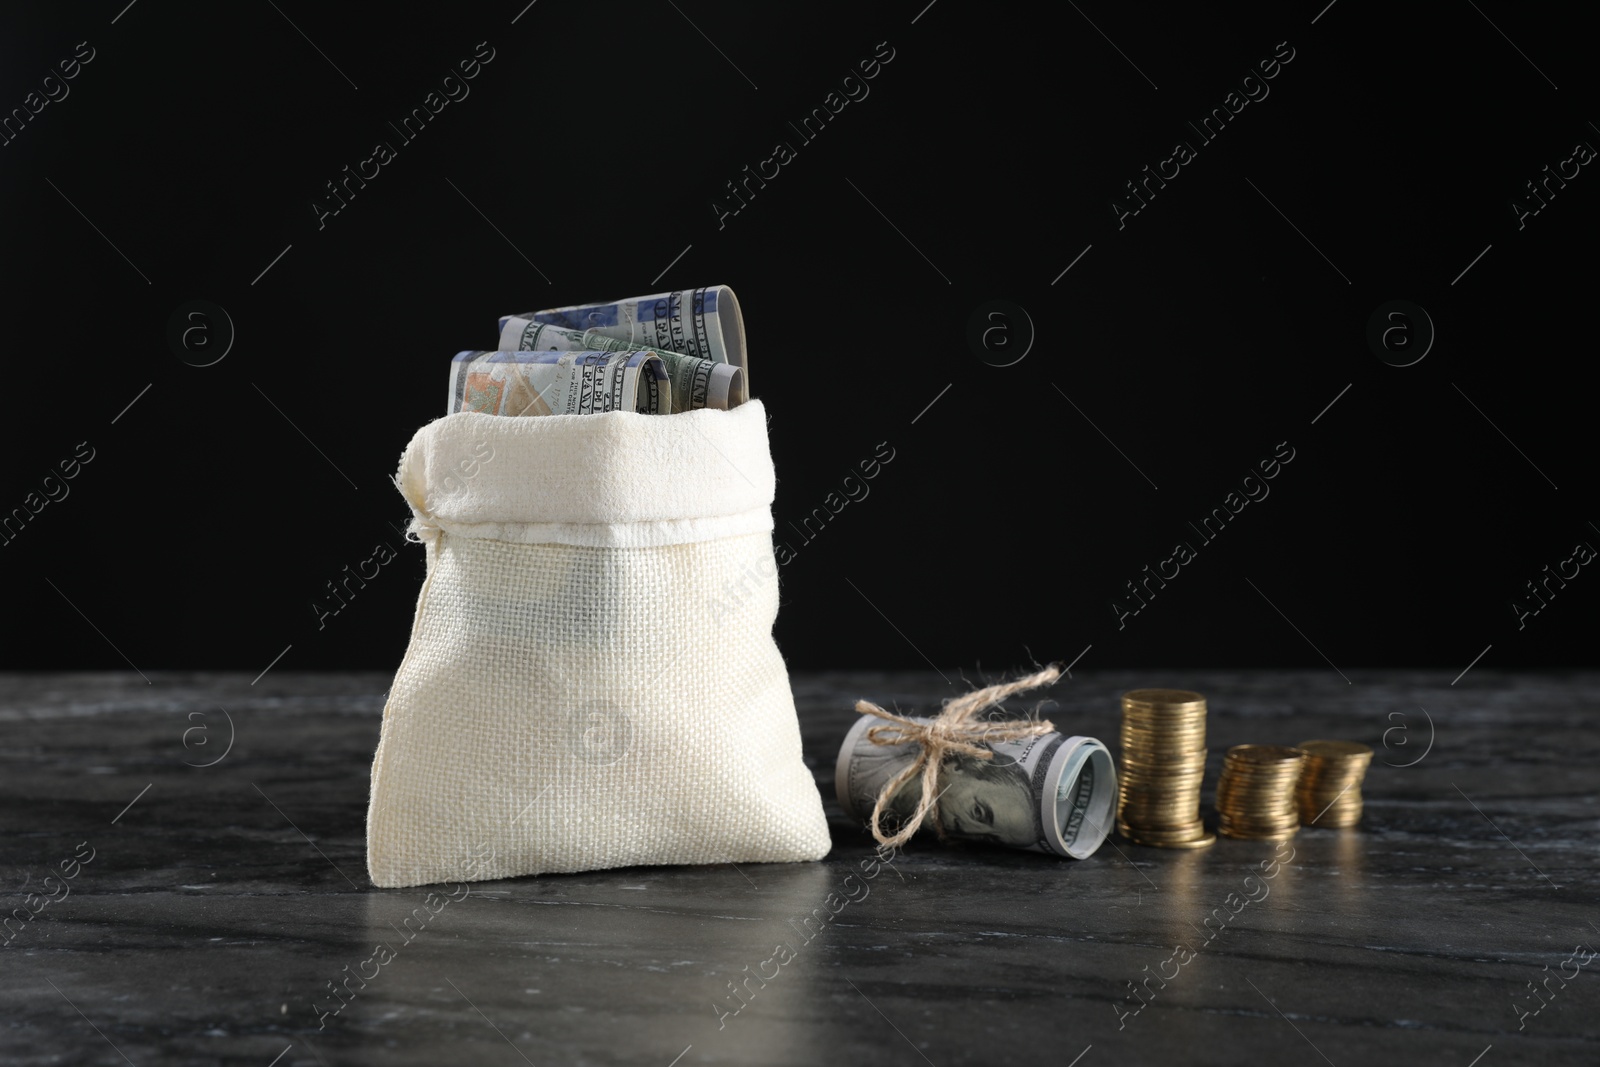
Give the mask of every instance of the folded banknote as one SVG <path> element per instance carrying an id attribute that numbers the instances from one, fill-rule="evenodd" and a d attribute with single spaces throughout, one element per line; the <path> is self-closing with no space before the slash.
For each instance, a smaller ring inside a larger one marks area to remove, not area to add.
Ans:
<path id="1" fill-rule="evenodd" d="M 635 297 L 609 302 L 578 305 L 505 316 L 500 320 L 502 331 L 508 319 L 513 317 L 582 331 L 593 330 L 604 336 L 731 365 L 743 369 L 748 388 L 748 372 L 742 317 L 737 299 L 729 286 L 715 286 Z"/>
<path id="2" fill-rule="evenodd" d="M 707 407 L 724 410 L 737 406 L 746 400 L 743 370 L 739 367 L 606 336 L 595 329 L 578 330 L 516 316 L 502 318 L 499 351 L 537 350 L 574 351 L 652 351 L 665 362 L 672 385 L 674 411 L 693 410 Z"/>
<path id="3" fill-rule="evenodd" d="M 448 413 L 472 411 L 511 416 L 526 416 L 632 411 L 648 414 L 670 414 L 673 410 L 673 393 L 667 369 L 661 357 L 649 351 L 462 351 L 453 358 Z"/>

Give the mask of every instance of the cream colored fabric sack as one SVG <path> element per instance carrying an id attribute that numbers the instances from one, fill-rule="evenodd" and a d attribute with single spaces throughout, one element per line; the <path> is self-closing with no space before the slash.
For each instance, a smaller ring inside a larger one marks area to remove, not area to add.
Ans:
<path id="1" fill-rule="evenodd" d="M 418 431 L 402 458 L 398 481 L 428 555 L 408 650 L 389 694 L 373 768 L 368 822 L 368 868 L 374 884 L 390 887 L 638 865 L 816 860 L 831 846 L 818 791 L 805 765 L 786 668 L 770 634 L 779 603 L 770 511 L 775 483 L 762 404 L 754 400 L 730 411 L 700 410 L 658 417 L 627 412 L 518 418 L 463 412 L 439 419 Z"/>

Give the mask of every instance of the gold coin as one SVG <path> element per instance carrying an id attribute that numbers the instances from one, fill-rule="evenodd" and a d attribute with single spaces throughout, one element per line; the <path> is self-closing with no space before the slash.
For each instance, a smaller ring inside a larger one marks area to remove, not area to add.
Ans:
<path id="1" fill-rule="evenodd" d="M 1128 838 L 1131 842 L 1149 847 L 1153 847 L 1177 849 L 1197 849 L 1207 847 L 1214 844 L 1216 840 L 1216 834 L 1209 832 L 1204 832 L 1199 835 L 1182 839 L 1142 840 L 1132 837 Z"/>
<path id="2" fill-rule="evenodd" d="M 1176 689 L 1152 688 L 1127 691 L 1121 698 L 1124 709 L 1133 708 L 1141 710 L 1204 710 L 1206 702 L 1204 695 L 1196 692 Z"/>
<path id="3" fill-rule="evenodd" d="M 1355 742 L 1339 740 L 1313 740 L 1302 742 L 1296 747 L 1310 755 L 1323 759 L 1337 760 L 1352 759 L 1370 760 L 1375 751 L 1368 746 Z"/>
<path id="4" fill-rule="evenodd" d="M 1163 727 L 1153 726 L 1135 721 L 1125 720 L 1121 725 L 1122 734 L 1126 737 L 1131 735 L 1135 740 L 1159 743 L 1169 740 L 1188 739 L 1192 737 L 1203 737 L 1205 732 L 1205 723 L 1190 725 Z"/>
<path id="5" fill-rule="evenodd" d="M 1165 719 L 1153 721 L 1132 715 L 1124 714 L 1121 725 L 1124 731 L 1134 731 L 1155 736 L 1178 735 L 1204 732 L 1206 723 L 1203 715 L 1187 721 L 1183 720 Z"/>
<path id="6" fill-rule="evenodd" d="M 1358 797 L 1352 804 L 1346 799 L 1338 803 L 1330 803 L 1308 811 L 1306 805 L 1301 805 L 1302 824 L 1322 828 L 1335 828 L 1356 825 L 1360 820 L 1365 806 Z"/>
<path id="7" fill-rule="evenodd" d="M 1194 839 L 1201 831 L 1200 823 L 1194 826 L 1148 829 L 1137 827 L 1129 827 L 1124 836 L 1139 843 L 1159 846 Z"/>
<path id="8" fill-rule="evenodd" d="M 1162 771 L 1178 769 L 1201 769 L 1206 765 L 1208 753 L 1206 749 L 1160 752 L 1124 746 L 1118 765 L 1131 764 L 1136 767 Z"/>
<path id="9" fill-rule="evenodd" d="M 1268 840 L 1277 841 L 1291 839 L 1297 832 L 1299 828 L 1273 833 L 1265 833 L 1230 831 L 1226 828 L 1219 826 L 1218 833 L 1235 839 L 1252 840 Z"/>
<path id="10" fill-rule="evenodd" d="M 1233 746 L 1227 750 L 1227 758 L 1248 763 L 1280 763 L 1284 762 L 1297 763 L 1302 757 L 1302 753 L 1298 748 L 1272 745 L 1244 744 Z"/>

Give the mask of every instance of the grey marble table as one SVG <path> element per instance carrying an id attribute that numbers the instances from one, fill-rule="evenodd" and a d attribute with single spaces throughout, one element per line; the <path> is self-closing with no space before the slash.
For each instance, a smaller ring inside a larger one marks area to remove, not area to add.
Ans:
<path id="1" fill-rule="evenodd" d="M 444 909 L 322 1028 L 313 1007 L 423 900 L 423 890 L 375 890 L 364 876 L 364 822 L 368 772 L 388 678 L 375 675 L 203 675 L 0 675 L 4 772 L 0 779 L 0 870 L 7 912 L 56 896 L 0 946 L 0 1062 L 7 1064 L 473 1065 L 564 1064 L 1120 1064 L 1594 1064 L 1600 1061 L 1600 960 L 1580 968 L 1573 949 L 1600 945 L 1600 815 L 1595 674 L 1471 674 L 1452 687 L 1447 672 L 1317 672 L 1080 673 L 1057 684 L 1044 711 L 1062 725 L 1115 742 L 1118 693 L 1144 684 L 1197 687 L 1211 698 L 1209 798 L 1225 746 L 1326 736 L 1365 740 L 1377 749 L 1360 830 L 1302 830 L 1264 898 L 1238 903 L 1274 844 L 1223 840 L 1209 850 L 1170 853 L 1113 840 L 1084 862 L 920 839 L 732 1016 L 727 983 L 749 973 L 871 853 L 871 840 L 844 819 L 832 797 L 831 762 L 858 696 L 925 710 L 959 689 L 936 674 L 810 674 L 794 678 L 807 756 L 827 803 L 835 848 L 820 864 L 631 869 L 480 883 Z"/>

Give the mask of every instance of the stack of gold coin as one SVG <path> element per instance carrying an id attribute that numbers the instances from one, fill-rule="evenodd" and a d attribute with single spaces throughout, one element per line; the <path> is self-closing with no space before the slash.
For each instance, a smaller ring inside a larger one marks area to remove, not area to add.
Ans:
<path id="1" fill-rule="evenodd" d="M 1303 754 L 1298 748 L 1246 744 L 1232 747 L 1227 751 L 1217 789 L 1218 832 L 1233 838 L 1283 840 L 1293 836 L 1300 824 L 1296 787 L 1300 777 Z"/>
<path id="2" fill-rule="evenodd" d="M 1117 828 L 1121 835 L 1136 844 L 1172 848 L 1199 848 L 1215 843 L 1215 835 L 1206 831 L 1199 813 L 1199 795 L 1207 753 L 1205 738 L 1206 700 L 1200 693 L 1182 690 L 1145 689 L 1126 692 L 1122 698 L 1121 750 Z"/>
<path id="3" fill-rule="evenodd" d="M 1297 791 L 1299 813 L 1302 823 L 1322 827 L 1349 827 L 1359 823 L 1364 808 L 1360 786 L 1374 753 L 1370 747 L 1356 742 L 1332 740 L 1314 740 L 1301 743 L 1298 747 L 1305 755 L 1301 779 Z"/>

